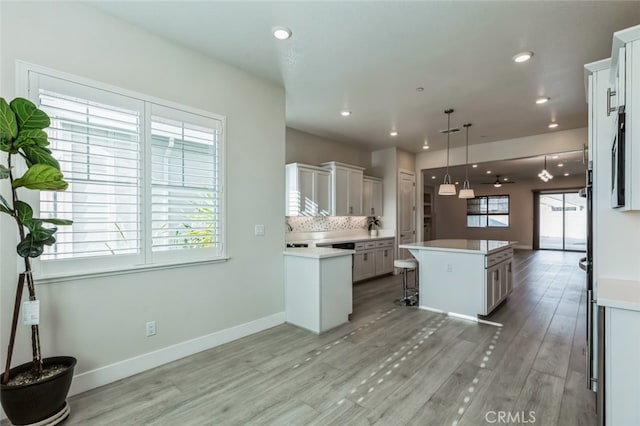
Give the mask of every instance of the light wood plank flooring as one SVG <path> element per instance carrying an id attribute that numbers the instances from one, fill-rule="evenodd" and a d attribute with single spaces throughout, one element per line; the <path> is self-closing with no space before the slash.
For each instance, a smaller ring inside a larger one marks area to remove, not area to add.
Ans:
<path id="1" fill-rule="evenodd" d="M 505 326 L 495 327 L 393 304 L 401 290 L 401 276 L 389 276 L 354 285 L 354 313 L 350 323 L 319 336 L 289 325 L 283 325 L 71 398 L 72 413 L 66 425 L 453 425 L 497 424 L 499 414 L 511 424 L 595 426 L 595 396 L 585 388 L 585 307 L 584 274 L 577 266 L 579 253 L 516 251 L 514 270 L 515 289 L 508 300 L 488 318 Z"/>

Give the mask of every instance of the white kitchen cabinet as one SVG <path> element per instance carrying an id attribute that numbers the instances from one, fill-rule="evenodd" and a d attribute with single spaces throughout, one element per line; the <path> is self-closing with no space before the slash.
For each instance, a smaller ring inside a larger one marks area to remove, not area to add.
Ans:
<path id="1" fill-rule="evenodd" d="M 330 172 L 323 168 L 297 163 L 286 164 L 286 216 L 326 216 L 330 214 L 331 179 Z"/>
<path id="2" fill-rule="evenodd" d="M 604 359 L 599 360 L 605 368 L 599 373 L 605 376 L 598 376 L 598 384 L 604 379 L 604 389 L 598 388 L 598 392 L 604 392 L 604 405 L 605 425 L 624 426 L 640 425 L 640 368 L 638 368 L 638 359 L 640 359 L 640 335 L 638 331 L 640 327 L 640 281 L 598 277 L 597 282 L 597 302 L 600 308 L 599 315 L 604 314 L 604 322 L 600 316 L 599 332 L 604 334 L 603 339 L 599 344 L 604 343 Z M 601 345 L 599 352 L 603 351 Z"/>
<path id="3" fill-rule="evenodd" d="M 394 264 L 393 247 L 388 248 L 383 248 L 377 249 L 375 253 L 376 257 L 376 262 L 375 260 L 376 267 L 375 276 L 387 274 L 393 272 L 394 268 Z"/>
<path id="4" fill-rule="evenodd" d="M 626 117 L 625 131 L 625 205 L 620 210 L 627 211 L 640 210 L 640 145 L 638 141 L 640 137 L 640 25 L 614 33 L 611 63 L 609 71 L 609 91 L 615 91 L 615 95 L 610 98 L 607 103 L 612 107 L 607 113 L 614 117 L 623 106 Z M 612 132 L 618 131 L 616 126 L 612 126 Z M 609 144 L 613 139 L 613 134 L 608 138 Z"/>
<path id="5" fill-rule="evenodd" d="M 331 172 L 331 204 L 330 213 L 334 216 L 363 216 L 363 172 L 364 168 L 356 166 L 335 162 L 328 162 L 320 165 Z"/>
<path id="6" fill-rule="evenodd" d="M 287 322 L 306 329 L 318 334 L 348 322 L 349 315 L 352 311 L 352 251 L 338 250 L 327 248 L 303 248 L 301 249 L 286 249 L 285 254 L 285 313 Z"/>
<path id="7" fill-rule="evenodd" d="M 382 179 L 368 176 L 363 176 L 363 214 L 369 216 L 381 216 L 383 213 L 383 201 L 382 197 L 383 191 L 383 184 Z"/>
<path id="8" fill-rule="evenodd" d="M 376 264 L 375 251 L 371 250 L 370 251 L 360 252 L 355 252 L 353 260 L 353 282 L 364 280 L 372 277 L 376 275 Z"/>

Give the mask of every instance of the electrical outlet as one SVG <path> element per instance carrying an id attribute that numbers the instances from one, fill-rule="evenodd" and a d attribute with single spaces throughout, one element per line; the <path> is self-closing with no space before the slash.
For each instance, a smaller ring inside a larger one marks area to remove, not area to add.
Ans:
<path id="1" fill-rule="evenodd" d="M 265 226 L 262 224 L 256 224 L 254 228 L 254 232 L 255 236 L 264 236 L 265 234 Z"/>
<path id="2" fill-rule="evenodd" d="M 149 337 L 156 335 L 156 322 L 154 321 L 150 321 L 146 323 L 146 336 Z"/>
<path id="3" fill-rule="evenodd" d="M 453 271 L 452 264 L 447 264 L 447 272 L 451 272 Z"/>

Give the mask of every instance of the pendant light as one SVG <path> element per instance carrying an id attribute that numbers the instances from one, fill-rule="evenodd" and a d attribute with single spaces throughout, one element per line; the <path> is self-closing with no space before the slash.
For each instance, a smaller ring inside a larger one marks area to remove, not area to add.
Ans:
<path id="1" fill-rule="evenodd" d="M 450 122 L 450 115 L 455 111 L 452 109 L 448 109 L 444 111 L 447 115 L 448 119 L 447 132 L 447 161 L 446 172 L 443 183 L 440 185 L 438 193 L 440 195 L 456 195 L 456 189 L 455 185 L 451 183 L 451 178 L 449 174 L 449 162 L 450 140 L 450 129 L 451 131 Z"/>
<path id="2" fill-rule="evenodd" d="M 465 174 L 465 180 L 463 183 L 463 187 L 459 193 L 459 198 L 466 199 L 475 198 L 474 190 L 470 188 L 470 184 L 468 178 L 468 163 L 469 163 L 468 159 L 469 147 L 468 149 L 469 141 L 469 127 L 473 124 L 468 123 L 463 125 L 466 129 L 466 151 Z"/>
<path id="3" fill-rule="evenodd" d="M 542 171 L 538 174 L 538 176 L 543 182 L 547 182 L 551 179 L 553 179 L 553 175 L 547 170 L 547 158 L 545 154 L 544 161 L 544 167 Z"/>

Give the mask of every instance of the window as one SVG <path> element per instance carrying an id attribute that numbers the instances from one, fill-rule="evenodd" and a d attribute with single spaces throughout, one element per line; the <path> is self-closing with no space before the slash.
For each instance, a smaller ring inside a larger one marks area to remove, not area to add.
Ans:
<path id="1" fill-rule="evenodd" d="M 467 227 L 509 227 L 509 195 L 500 195 L 498 196 L 478 196 L 472 199 L 467 199 Z"/>
<path id="2" fill-rule="evenodd" d="M 40 259 L 40 271 L 42 275 L 86 273 L 220 259 L 224 258 L 223 175 L 223 117 L 172 104 L 104 85 L 27 67 L 29 96 L 50 116 L 49 141 L 53 154 L 59 161 L 69 187 L 66 192 L 41 192 L 39 216 L 73 219 L 73 225 L 59 227 L 56 244 L 47 248 Z"/>

